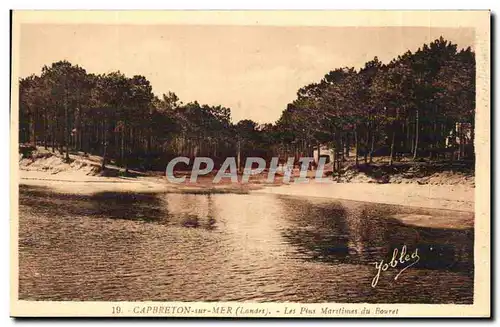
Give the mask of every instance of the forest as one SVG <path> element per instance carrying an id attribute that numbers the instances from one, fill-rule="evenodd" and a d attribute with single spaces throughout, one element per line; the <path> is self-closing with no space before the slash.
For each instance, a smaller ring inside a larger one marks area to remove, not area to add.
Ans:
<path id="1" fill-rule="evenodd" d="M 172 92 L 158 96 L 153 93 L 151 83 L 143 76 L 128 77 L 118 71 L 106 74 L 89 73 L 84 68 L 66 61 L 59 61 L 43 67 L 40 75 L 33 75 L 19 79 L 19 144 L 38 145 L 65 155 L 68 161 L 71 152 L 80 152 L 102 156 L 102 167 L 111 162 L 121 167 L 145 170 L 164 170 L 168 161 L 177 156 L 205 156 L 213 158 L 217 166 L 229 156 L 238 157 L 241 162 L 248 156 L 257 156 L 269 159 L 273 156 L 288 157 L 312 156 L 313 150 L 322 145 L 334 150 L 337 165 L 350 154 L 356 165 L 372 163 L 375 157 L 388 157 L 387 165 L 392 165 L 399 160 L 474 160 L 475 78 L 475 55 L 471 48 L 463 49 L 441 37 L 413 52 L 408 51 L 384 65 L 376 56 L 361 68 L 339 67 L 329 72 L 319 81 L 300 88 L 295 99 L 285 107 L 280 117 L 275 123 L 259 124 L 251 120 L 232 121 L 230 108 L 200 104 L 196 101 L 184 103 Z"/>

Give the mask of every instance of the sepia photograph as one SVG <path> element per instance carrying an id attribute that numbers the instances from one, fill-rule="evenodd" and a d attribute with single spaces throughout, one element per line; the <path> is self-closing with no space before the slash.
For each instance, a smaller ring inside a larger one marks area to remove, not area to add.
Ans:
<path id="1" fill-rule="evenodd" d="M 284 317 L 373 317 L 426 315 L 413 309 L 425 304 L 436 316 L 489 316 L 489 186 L 489 114 L 489 12 L 271 12 L 111 12 L 60 12 L 14 11 L 13 16 L 11 151 L 13 206 L 11 222 L 14 315 L 79 315 L 76 305 L 93 305 L 98 315 L 125 316 Z M 332 17 L 344 17 L 333 24 Z"/>

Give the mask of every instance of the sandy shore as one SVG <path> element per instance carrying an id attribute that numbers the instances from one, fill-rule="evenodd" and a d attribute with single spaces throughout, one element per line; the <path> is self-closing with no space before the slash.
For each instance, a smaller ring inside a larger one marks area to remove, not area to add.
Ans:
<path id="1" fill-rule="evenodd" d="M 407 184 L 384 184 L 362 183 L 319 183 L 312 181 L 307 184 L 296 184 L 284 185 L 280 187 L 267 187 L 253 192 L 288 195 L 317 197 L 349 200 L 408 206 L 427 208 L 453 210 L 474 212 L 474 194 L 475 188 L 464 185 L 429 185 Z"/>
<path id="2" fill-rule="evenodd" d="M 314 197 L 349 200 L 417 207 L 474 212 L 474 188 L 466 185 L 433 185 L 399 184 L 349 183 L 319 183 L 314 181 L 304 184 L 292 184 L 270 186 L 261 184 L 212 184 L 209 179 L 198 184 L 172 184 L 159 177 L 140 177 L 134 178 L 89 176 L 81 174 L 69 173 L 50 174 L 46 172 L 20 170 L 19 184 L 50 187 L 56 191 L 74 193 L 91 193 L 101 191 L 155 192 L 195 192 L 206 193 L 210 192 L 257 193 Z"/>
<path id="3" fill-rule="evenodd" d="M 421 184 L 415 183 L 389 183 L 385 184 L 371 183 L 367 180 L 354 180 L 344 183 L 338 183 L 331 180 L 321 183 L 312 179 L 307 183 L 295 183 L 283 184 L 280 176 L 276 176 L 274 184 L 268 184 L 264 175 L 251 176 L 250 183 L 232 183 L 227 179 L 223 179 L 222 183 L 212 184 L 213 176 L 201 176 L 195 184 L 187 182 L 180 184 L 169 183 L 163 174 L 135 172 L 137 177 L 124 177 L 118 174 L 122 169 L 116 166 L 107 165 L 110 170 L 116 172 L 108 177 L 104 177 L 98 174 L 102 158 L 95 156 L 85 156 L 77 154 L 71 154 L 72 163 L 66 163 L 60 155 L 51 153 L 39 147 L 35 160 L 27 158 L 20 161 L 19 184 L 49 187 L 55 191 L 70 193 L 88 194 L 103 191 L 128 192 L 214 193 L 251 193 L 289 195 L 294 196 L 349 200 L 435 209 L 443 209 L 468 212 L 474 212 L 474 197 L 475 189 L 472 183 L 468 183 L 466 178 L 454 179 L 445 174 L 438 175 L 438 183 Z M 189 176 L 189 171 L 183 174 Z"/>

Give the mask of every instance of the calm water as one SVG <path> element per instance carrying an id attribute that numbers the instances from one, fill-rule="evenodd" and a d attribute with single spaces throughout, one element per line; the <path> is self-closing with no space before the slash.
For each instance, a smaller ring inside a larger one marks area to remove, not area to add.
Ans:
<path id="1" fill-rule="evenodd" d="M 473 230 L 429 228 L 407 225 L 393 218 L 394 215 L 409 214 L 427 215 L 429 219 L 439 219 L 459 215 L 473 215 L 466 213 L 419 209 L 359 202 L 263 195 L 215 194 L 208 195 L 172 194 L 99 193 L 92 195 L 70 195 L 54 193 L 47 188 L 20 186 L 19 295 L 21 299 L 42 300 L 107 300 L 217 301 L 339 302 L 404 303 L 473 303 Z M 370 286 L 377 272 L 374 262 L 391 259 L 393 249 L 406 245 L 410 253 L 418 247 L 420 262 L 404 271 L 395 282 L 394 278 L 404 265 L 382 272 L 377 287 Z"/>

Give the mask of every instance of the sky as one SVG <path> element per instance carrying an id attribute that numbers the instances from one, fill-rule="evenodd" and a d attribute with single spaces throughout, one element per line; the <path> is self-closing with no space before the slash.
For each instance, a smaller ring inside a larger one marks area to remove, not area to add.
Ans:
<path id="1" fill-rule="evenodd" d="M 233 122 L 243 119 L 251 119 L 259 123 L 273 123 L 279 118 L 286 105 L 294 100 L 298 89 L 313 82 L 318 82 L 329 71 L 342 67 L 361 67 L 375 56 L 385 63 L 408 50 L 413 51 L 441 36 L 463 48 L 474 45 L 474 30 L 469 28 L 389 27 L 324 27 L 177 25 L 111 25 L 85 24 L 75 25 L 23 24 L 20 31 L 20 52 L 19 69 L 21 77 L 40 73 L 43 66 L 61 60 L 67 60 L 84 68 L 90 73 L 106 73 L 119 70 L 127 76 L 144 75 L 151 83 L 155 94 L 159 96 L 170 91 L 175 92 L 184 103 L 197 100 L 200 104 L 221 105 L 230 108 Z"/>

